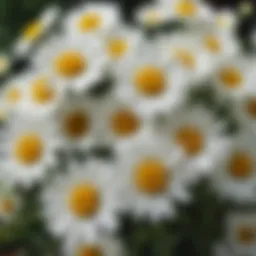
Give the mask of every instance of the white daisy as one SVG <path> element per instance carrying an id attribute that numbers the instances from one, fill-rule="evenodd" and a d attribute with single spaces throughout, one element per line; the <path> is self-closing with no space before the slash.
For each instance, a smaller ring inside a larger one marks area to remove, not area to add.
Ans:
<path id="1" fill-rule="evenodd" d="M 64 26 L 68 35 L 73 38 L 77 40 L 85 39 L 86 40 L 90 38 L 104 38 L 109 32 L 113 30 L 119 25 L 120 19 L 119 7 L 112 4 L 100 3 L 93 3 L 87 4 L 77 6 L 64 21 Z"/>
<path id="2" fill-rule="evenodd" d="M 254 70 L 254 66 L 255 62 L 251 59 L 243 56 L 235 56 L 224 61 L 217 69 L 214 73 L 212 78 L 213 78 L 214 87 L 217 93 L 220 98 L 227 98 L 235 100 L 239 99 L 245 92 L 249 88 L 254 84 L 254 76 L 255 78 Z"/>
<path id="3" fill-rule="evenodd" d="M 40 121 L 35 122 L 30 120 L 19 118 L 12 118 L 8 124 L 8 131 L 3 131 L 4 141 L 2 141 L 3 149 L 3 153 L 1 167 L 7 177 L 14 182 L 26 187 L 30 186 L 44 178 L 49 168 L 54 165 L 55 161 L 54 151 L 56 146 L 56 142 L 54 136 L 55 132 L 54 132 L 51 124 L 44 125 L 48 120 L 44 118 L 43 123 Z"/>
<path id="4" fill-rule="evenodd" d="M 1 180 L 0 183 L 0 221 L 8 221 L 12 219 L 17 213 L 21 206 L 21 198 L 10 184 L 7 184 L 6 180 Z"/>
<path id="5" fill-rule="evenodd" d="M 111 235 L 109 234 L 99 234 L 96 238 L 92 239 L 86 239 L 82 238 L 78 235 L 68 235 L 66 239 L 65 240 L 66 242 L 63 247 L 63 255 L 68 256 L 72 255 L 81 256 L 98 256 L 102 255 L 109 256 L 119 256 L 124 255 L 124 250 L 120 241 Z"/>
<path id="6" fill-rule="evenodd" d="M 189 197 L 185 188 L 185 184 L 182 179 L 177 179 L 177 172 L 181 171 L 182 165 L 177 155 L 173 154 L 173 151 L 163 143 L 152 138 L 152 134 L 145 136 L 139 140 L 131 148 L 118 152 L 118 167 L 122 172 L 122 181 L 120 184 L 123 191 L 122 195 L 124 204 L 124 211 L 130 213 L 136 217 L 141 218 L 148 219 L 152 221 L 157 221 L 172 217 L 175 213 L 175 209 L 174 200 L 188 201 Z"/>
<path id="7" fill-rule="evenodd" d="M 117 213 L 120 201 L 118 192 L 114 181 L 116 177 L 115 167 L 113 165 L 93 162 L 88 162 L 84 165 L 73 165 L 68 173 L 60 175 L 46 186 L 42 197 L 43 209 L 49 228 L 54 234 L 62 236 L 67 234 L 71 235 L 79 233 L 82 238 L 95 238 L 100 230 L 114 231 L 117 226 Z"/>
<path id="8" fill-rule="evenodd" d="M 202 106 L 195 106 L 183 105 L 182 107 L 178 108 L 167 117 L 166 124 L 163 129 L 158 131 L 158 132 L 165 142 L 172 146 L 175 145 L 176 154 L 178 154 L 187 164 L 184 173 L 179 173 L 190 181 L 201 177 L 201 175 L 209 174 L 209 173 L 217 160 L 227 149 L 227 143 L 222 134 L 222 124 L 217 121 L 212 114 Z"/>
<path id="9" fill-rule="evenodd" d="M 59 106 L 57 111 L 54 116 L 55 122 L 57 126 L 57 131 L 56 138 L 58 142 L 59 147 L 62 147 L 66 149 L 87 149 L 94 143 L 102 128 L 100 125 L 101 120 L 98 118 L 101 113 L 101 109 L 97 106 L 97 102 L 94 101 L 88 97 L 81 95 L 79 96 L 71 94 L 68 94 L 63 102 Z"/>
<path id="10" fill-rule="evenodd" d="M 209 16 L 212 12 L 208 5 L 199 0 L 162 0 L 160 2 L 163 8 L 168 11 L 169 19 L 172 20 L 182 21 L 187 23 L 190 25 L 201 25 L 210 18 L 209 17 Z"/>
<path id="11" fill-rule="evenodd" d="M 247 202 L 255 201 L 256 161 L 254 134 L 247 131 L 243 131 L 235 137 L 232 140 L 229 145 L 229 150 L 223 152 L 221 156 L 216 163 L 212 173 L 213 177 L 213 185 L 217 192 L 222 196 L 232 201 Z"/>
<path id="12" fill-rule="evenodd" d="M 59 85 L 64 87 L 67 90 L 79 92 L 86 90 L 102 79 L 105 74 L 106 63 L 106 59 L 98 42 L 73 40 L 67 37 L 56 37 L 43 46 L 37 53 L 34 60 L 36 68 L 43 69 L 47 68 L 46 72 L 55 77 Z"/>
<path id="13" fill-rule="evenodd" d="M 42 38 L 49 30 L 54 24 L 58 17 L 60 12 L 59 8 L 56 6 L 52 6 L 47 8 L 42 12 L 38 18 L 31 22 L 24 28 L 20 37 L 14 46 L 14 54 L 18 56 L 24 56 L 28 53 L 38 40 Z"/>
<path id="14" fill-rule="evenodd" d="M 124 102 L 128 102 L 136 106 L 139 112 L 143 113 L 143 114 L 152 116 L 159 112 L 168 110 L 177 105 L 185 95 L 186 78 L 175 72 L 169 67 L 167 67 L 161 57 L 158 53 L 157 48 L 151 45 L 145 45 L 144 49 L 142 49 L 140 55 L 130 57 L 120 68 L 116 84 L 116 92 L 119 98 Z"/>
<path id="15" fill-rule="evenodd" d="M 22 101 L 18 108 L 16 108 L 16 112 L 21 113 L 28 117 L 36 118 L 49 117 L 55 112 L 61 103 L 64 99 L 65 93 L 63 89 L 58 84 L 55 78 L 50 76 L 46 73 L 35 71 L 35 72 L 28 73 L 23 85 L 24 96 Z"/>
<path id="16" fill-rule="evenodd" d="M 254 212 L 250 212 L 246 213 L 247 212 L 243 213 L 236 213 L 230 214 L 228 215 L 227 224 L 227 236 L 228 244 L 231 250 L 239 255 L 254 255 L 256 251 L 256 215 Z"/>
<path id="17" fill-rule="evenodd" d="M 143 27 L 146 28 L 152 28 L 163 25 L 164 23 L 168 22 L 169 18 L 168 13 L 165 8 L 162 8 L 161 6 L 154 4 L 148 4 L 141 7 L 137 10 L 135 14 L 135 18 L 138 24 Z"/>

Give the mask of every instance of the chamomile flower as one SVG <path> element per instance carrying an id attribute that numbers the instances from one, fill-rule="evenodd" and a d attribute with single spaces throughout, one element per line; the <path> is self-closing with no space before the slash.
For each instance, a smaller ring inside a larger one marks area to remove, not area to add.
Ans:
<path id="1" fill-rule="evenodd" d="M 150 28 L 154 28 L 162 25 L 167 22 L 169 21 L 168 13 L 165 9 L 158 5 L 154 5 L 150 4 L 151 5 L 147 5 L 143 6 L 140 8 L 138 10 L 135 14 L 135 18 L 138 24 L 142 27 L 146 28 L 146 29 Z"/>
<path id="2" fill-rule="evenodd" d="M 71 235 L 79 233 L 82 238 L 95 238 L 99 232 L 103 230 L 112 231 L 117 227 L 117 221 L 116 216 L 120 202 L 118 198 L 119 194 L 113 181 L 116 179 L 116 173 L 113 165 L 93 162 L 88 162 L 84 165 L 71 166 L 70 172 L 63 174 L 59 174 L 59 176 L 46 186 L 42 197 L 43 209 L 44 215 L 47 221 L 49 229 L 55 234 L 60 236 Z"/>
<path id="3" fill-rule="evenodd" d="M 233 201 L 244 202 L 250 202 L 255 201 L 255 197 L 256 165 L 255 144 L 254 135 L 249 131 L 243 131 L 232 140 L 229 145 L 229 150 L 222 153 L 221 158 L 218 159 L 212 173 L 213 177 L 213 185 L 217 192 L 222 196 L 228 199 Z"/>
<path id="4" fill-rule="evenodd" d="M 0 222 L 3 221 L 7 221 L 13 218 L 14 217 L 21 206 L 21 199 L 18 195 L 14 188 L 9 184 L 8 183 L 8 186 L 6 181 L 2 180 L 0 184 Z"/>
<path id="5" fill-rule="evenodd" d="M 232 250 L 234 252 L 235 252 L 239 255 L 254 255 L 254 254 L 256 250 L 256 217 L 255 213 L 251 213 L 247 212 L 249 213 L 240 213 L 230 214 L 228 215 L 227 224 L 227 238 L 229 246 Z"/>
<path id="6" fill-rule="evenodd" d="M 241 56 L 236 56 L 226 60 L 220 64 L 213 76 L 214 85 L 217 93 L 220 97 L 225 98 L 236 100 L 243 95 L 246 90 L 251 87 L 254 82 L 254 77 L 255 77 L 253 69 L 254 61 L 248 58 Z"/>
<path id="7" fill-rule="evenodd" d="M 157 47 L 149 46 L 145 45 L 145 49 L 141 51 L 140 56 L 131 56 L 123 65 L 120 69 L 117 80 L 116 93 L 122 101 L 132 104 L 137 107 L 138 111 L 146 115 L 154 116 L 156 113 L 164 111 L 178 105 L 185 93 L 186 78 L 185 78 L 167 66 L 160 56 L 158 54 Z"/>
<path id="8" fill-rule="evenodd" d="M 185 104 L 178 108 L 167 117 L 166 124 L 163 129 L 158 131 L 158 132 L 165 142 L 172 146 L 175 145 L 174 149 L 180 157 L 186 161 L 187 165 L 183 173 L 179 172 L 190 181 L 201 177 L 201 175 L 209 174 L 210 170 L 217 160 L 227 149 L 227 142 L 224 138 L 222 132 L 223 127 L 222 126 L 211 113 L 202 106 L 190 106 Z"/>
<path id="9" fill-rule="evenodd" d="M 205 22 L 208 18 L 210 13 L 212 12 L 208 5 L 204 4 L 202 1 L 196 0 L 161 0 L 162 4 L 161 4 L 164 9 L 169 11 L 168 12 L 169 18 L 171 20 L 175 20 L 184 22 L 195 25 L 202 24 L 202 22 Z"/>
<path id="10" fill-rule="evenodd" d="M 29 118 L 40 118 L 45 117 L 47 118 L 54 114 L 61 103 L 64 99 L 65 94 L 63 89 L 59 86 L 55 78 L 50 76 L 47 74 L 42 72 L 36 71 L 31 73 L 27 75 L 26 81 L 24 81 L 23 89 L 24 93 L 24 97 L 19 107 L 18 112 L 23 114 Z"/>
<path id="11" fill-rule="evenodd" d="M 81 256 L 97 256 L 101 255 L 112 256 L 119 256 L 124 255 L 124 250 L 123 250 L 121 242 L 110 234 L 99 234 L 96 238 L 92 239 L 88 239 L 82 238 L 78 235 L 69 235 L 67 236 L 65 245 L 63 246 L 64 250 L 63 251 L 63 255 L 68 256 L 72 255 Z"/>
<path id="12" fill-rule="evenodd" d="M 128 147 L 132 147 L 134 143 L 150 130 L 151 120 L 143 115 L 137 111 L 137 106 L 133 104 L 128 104 L 123 102 L 112 94 L 102 101 L 98 106 L 101 111 L 97 117 L 99 121 L 98 122 L 98 133 L 97 140 L 103 142 L 107 144 L 112 144 L 118 150 L 120 150 Z"/>
<path id="13" fill-rule="evenodd" d="M 112 4 L 100 3 L 91 3 L 83 5 L 82 6 L 78 5 L 65 20 L 65 26 L 67 34 L 72 37 L 78 39 L 76 40 L 81 40 L 91 38 L 96 38 L 98 39 L 103 38 L 111 31 L 115 29 L 119 25 L 120 19 L 120 15 L 118 7 Z"/>
<path id="14" fill-rule="evenodd" d="M 87 42 L 78 41 L 65 37 L 58 37 L 53 39 L 38 51 L 34 59 L 35 65 L 38 69 L 43 69 L 47 68 L 46 72 L 55 77 L 59 85 L 70 91 L 80 92 L 85 91 L 101 80 L 105 73 L 106 58 L 101 51 L 100 45 L 96 42 L 86 41 Z"/>
<path id="15" fill-rule="evenodd" d="M 49 168 L 53 166 L 55 162 L 54 151 L 56 146 L 56 142 L 54 136 L 55 133 L 52 128 L 52 125 L 43 123 L 37 120 L 37 122 L 21 118 L 16 117 L 15 120 L 11 119 L 8 123 L 8 131 L 3 131 L 4 139 L 2 142 L 3 148 L 3 155 L 1 164 L 1 168 L 7 178 L 8 178 L 13 182 L 26 187 L 30 186 L 44 179 Z M 43 120 L 47 122 L 47 119 Z"/>
<path id="16" fill-rule="evenodd" d="M 57 19 L 59 15 L 59 8 L 55 6 L 54 6 L 46 8 L 47 9 L 42 12 L 40 16 L 33 21 L 27 24 L 27 25 L 23 30 L 20 37 L 16 43 L 14 47 L 14 54 L 19 56 L 23 56 L 28 53 L 28 52 L 38 41 L 40 39 L 48 32 L 53 25 Z"/>
<path id="17" fill-rule="evenodd" d="M 88 97 L 81 95 L 79 96 L 71 94 L 68 94 L 63 102 L 59 106 L 57 112 L 55 113 L 55 117 L 57 128 L 57 132 L 56 136 L 59 145 L 67 149 L 86 149 L 93 144 L 100 128 L 98 118 L 100 111 L 99 107 Z"/>
<path id="18" fill-rule="evenodd" d="M 119 167 L 122 172 L 122 178 L 121 187 L 123 191 L 124 205 L 125 203 L 124 210 L 139 218 L 148 219 L 152 221 L 158 221 L 167 218 L 173 217 L 175 214 L 175 209 L 174 200 L 188 201 L 189 198 L 183 180 L 177 178 L 177 172 L 181 171 L 182 165 L 178 155 L 174 154 L 175 152 L 162 143 L 152 138 L 151 134 L 149 133 L 134 144 L 132 148 L 127 149 L 118 153 L 119 161 Z"/>

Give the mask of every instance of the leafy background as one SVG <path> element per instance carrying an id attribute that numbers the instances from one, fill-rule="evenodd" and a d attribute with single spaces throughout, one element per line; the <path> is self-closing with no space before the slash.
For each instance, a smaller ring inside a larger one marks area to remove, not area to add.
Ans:
<path id="1" fill-rule="evenodd" d="M 190 188 L 194 199 L 191 204 L 185 206 L 179 203 L 177 213 L 178 218 L 174 221 L 166 221 L 155 225 L 151 225 L 145 221 L 137 222 L 128 216 L 120 216 L 123 224 L 118 234 L 123 240 L 128 252 L 132 256 L 187 256 L 210 256 L 214 245 L 222 239 L 225 216 L 228 210 L 242 211 L 247 210 L 247 207 L 235 207 L 217 197 L 209 188 L 208 180 L 202 180 L 196 185 Z M 27 200 L 21 212 L 13 222 L 9 225 L 0 224 L 0 256 L 6 253 L 21 249 L 29 256 L 57 256 L 62 254 L 58 251 L 58 241 L 52 238 L 46 230 L 39 211 L 37 193 L 39 188 L 35 188 L 34 190 L 26 192 L 20 191 Z M 24 26 L 30 21 L 37 17 L 42 10 L 50 4 L 56 4 L 62 7 L 64 11 L 80 1 L 76 0 L 0 0 L 0 51 L 8 51 Z M 252 0 L 252 4 L 255 10 L 250 16 L 242 18 L 238 29 L 238 33 L 247 47 L 250 33 L 255 27 L 256 19 L 256 2 Z M 149 1 L 141 0 L 115 0 L 121 5 L 124 15 L 127 20 L 131 20 L 133 11 L 139 5 Z M 234 0 L 207 0 L 219 8 L 228 6 L 238 10 L 239 6 L 242 1 Z"/>

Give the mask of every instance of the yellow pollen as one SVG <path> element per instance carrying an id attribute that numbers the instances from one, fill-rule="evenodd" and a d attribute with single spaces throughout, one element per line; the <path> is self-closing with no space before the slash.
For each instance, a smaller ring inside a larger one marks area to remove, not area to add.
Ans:
<path id="1" fill-rule="evenodd" d="M 166 87 L 166 79 L 164 71 L 157 67 L 151 66 L 144 66 L 140 68 L 139 68 L 135 74 L 134 81 L 135 88 L 136 88 L 138 92 L 139 92 L 145 96 L 158 96 L 163 93 Z"/>
<path id="2" fill-rule="evenodd" d="M 253 161 L 251 157 L 251 156 L 244 152 L 238 152 L 234 154 L 233 154 L 230 160 L 229 165 L 229 171 L 232 176 L 236 178 L 242 179 L 246 179 L 252 176 L 253 172 Z"/>
<path id="3" fill-rule="evenodd" d="M 219 74 L 220 81 L 222 82 L 224 86 L 231 89 L 235 89 L 240 87 L 241 85 L 242 87 L 243 77 L 239 69 L 235 67 L 226 67 L 221 70 Z"/>
<path id="4" fill-rule="evenodd" d="M 78 28 L 81 32 L 92 32 L 97 30 L 101 27 L 103 22 L 102 18 L 99 13 L 94 12 L 90 12 L 85 14 L 79 19 L 77 24 Z"/>
<path id="5" fill-rule="evenodd" d="M 179 144 L 189 156 L 193 156 L 199 153 L 203 149 L 205 141 L 204 140 L 203 134 L 201 133 L 199 129 L 193 126 L 186 126 L 179 129 L 176 134 L 176 140 L 177 144 Z"/>
<path id="6" fill-rule="evenodd" d="M 100 204 L 100 195 L 96 187 L 93 185 L 89 183 L 83 183 L 85 184 L 80 184 L 73 188 L 70 193 L 68 202 L 69 206 L 71 212 L 78 217 L 85 218 L 93 217 L 97 212 L 99 208 Z"/>
<path id="7" fill-rule="evenodd" d="M 222 47 L 221 43 L 219 39 L 213 35 L 209 35 L 204 38 L 204 45 L 207 50 L 211 53 L 216 54 L 221 52 L 222 48 Z"/>
<path id="8" fill-rule="evenodd" d="M 42 140 L 39 135 L 38 135 L 34 133 L 27 133 L 29 134 L 24 134 L 17 138 L 14 145 L 14 154 L 16 158 L 20 163 L 28 165 L 34 164 L 39 161 L 42 156 L 44 148 Z"/>
<path id="9" fill-rule="evenodd" d="M 140 124 L 140 121 L 138 117 L 132 112 L 128 110 L 124 109 L 122 110 L 117 111 L 119 112 L 114 113 L 111 119 L 111 125 L 112 129 L 117 136 L 123 137 L 131 135 L 135 133 L 136 133 L 139 128 Z"/>
<path id="10" fill-rule="evenodd" d="M 154 194 L 158 194 L 164 192 L 167 188 L 169 181 L 169 175 L 170 175 L 167 170 L 163 163 L 157 159 L 151 158 L 146 158 L 140 162 L 135 166 L 135 170 L 134 183 L 138 190 L 144 193 L 152 195 Z"/>
<path id="11" fill-rule="evenodd" d="M 54 90 L 49 83 L 48 79 L 44 78 L 40 78 L 33 81 L 31 87 L 31 96 L 34 101 L 40 104 L 48 103 L 48 102 L 53 100 L 55 96 L 55 92 Z"/>
<path id="12" fill-rule="evenodd" d="M 10 214 L 14 212 L 15 208 L 15 204 L 13 200 L 11 199 L 7 199 L 3 200 L 0 204 L 0 212 L 7 214 Z"/>
<path id="13" fill-rule="evenodd" d="M 118 59 L 125 55 L 125 54 L 127 51 L 128 47 L 128 43 L 123 39 L 117 38 L 118 39 L 113 39 L 109 41 L 107 47 L 107 51 L 110 57 L 114 59 Z"/>
<path id="14" fill-rule="evenodd" d="M 175 7 L 175 10 L 178 15 L 184 17 L 193 17 L 197 15 L 198 11 L 198 6 L 192 1 L 194 0 L 179 0 Z"/>
<path id="15" fill-rule="evenodd" d="M 240 243 L 240 244 L 245 245 L 250 245 L 254 243 L 255 242 L 256 234 L 256 229 L 254 229 L 250 227 L 240 227 L 237 231 L 237 238 Z"/>
<path id="16" fill-rule="evenodd" d="M 75 51 L 66 51 L 59 55 L 58 55 L 54 61 L 54 68 L 57 73 L 61 76 L 65 78 L 74 78 L 78 76 L 87 69 L 87 62 L 86 60 L 79 52 Z"/>
<path id="17" fill-rule="evenodd" d="M 88 246 L 83 246 L 80 248 L 79 248 L 77 253 L 76 256 L 103 256 L 103 254 L 102 250 L 99 246 L 91 245 L 86 245 Z"/>
<path id="18" fill-rule="evenodd" d="M 254 119 L 256 119 L 256 97 L 251 99 L 247 102 L 246 107 L 246 109 L 249 115 Z"/>
<path id="19" fill-rule="evenodd" d="M 174 51 L 174 56 L 179 63 L 184 67 L 187 69 L 194 69 L 195 67 L 196 61 L 194 56 L 189 50 L 183 49 L 176 49 L 175 53 Z"/>
<path id="20" fill-rule="evenodd" d="M 65 135 L 72 139 L 77 139 L 85 135 L 89 132 L 90 126 L 90 121 L 89 116 L 83 111 L 79 111 L 77 110 L 73 112 L 67 114 L 63 121 L 63 126 Z"/>
<path id="21" fill-rule="evenodd" d="M 17 88 L 14 87 L 10 89 L 9 90 L 7 93 L 7 102 L 13 104 L 15 104 L 19 102 L 21 98 L 22 94 L 21 96 L 21 91 Z"/>
<path id="22" fill-rule="evenodd" d="M 36 40 L 41 36 L 42 36 L 44 29 L 43 24 L 38 21 L 35 21 L 28 25 L 27 26 L 24 31 L 23 34 L 24 39 L 28 41 L 32 41 Z"/>

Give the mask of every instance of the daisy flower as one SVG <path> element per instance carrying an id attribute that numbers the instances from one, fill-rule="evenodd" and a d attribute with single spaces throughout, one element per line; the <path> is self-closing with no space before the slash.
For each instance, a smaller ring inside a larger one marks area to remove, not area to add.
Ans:
<path id="1" fill-rule="evenodd" d="M 254 77 L 255 77 L 253 69 L 254 65 L 254 61 L 250 59 L 243 56 L 235 56 L 224 61 L 220 64 L 216 71 L 213 75 L 214 87 L 217 93 L 220 97 L 229 98 L 235 100 L 239 99 L 243 95 L 247 89 L 251 87 L 254 82 Z"/>
<path id="2" fill-rule="evenodd" d="M 23 186 L 28 187 L 41 180 L 44 178 L 49 168 L 53 166 L 55 162 L 54 151 L 56 147 L 55 139 L 53 136 L 54 132 L 51 124 L 45 125 L 38 121 L 34 123 L 34 121 L 16 117 L 13 121 L 13 117 L 8 124 L 8 131 L 3 131 L 4 139 L 2 142 L 3 148 L 3 153 L 1 165 L 1 168 L 6 176 L 12 181 Z M 44 122 L 48 120 L 45 118 Z"/>
<path id="3" fill-rule="evenodd" d="M 64 99 L 65 93 L 63 89 L 58 85 L 58 83 L 54 77 L 52 77 L 46 73 L 37 71 L 27 74 L 27 75 L 23 85 L 24 96 L 19 108 L 15 110 L 20 114 L 21 113 L 28 117 L 36 118 L 49 117 L 55 112 L 61 103 Z"/>
<path id="4" fill-rule="evenodd" d="M 138 218 L 148 219 L 155 222 L 160 220 L 169 218 L 175 216 L 175 209 L 174 200 L 188 201 L 189 197 L 185 188 L 185 184 L 182 179 L 177 179 L 178 175 L 177 174 L 182 168 L 182 163 L 177 155 L 162 143 L 152 138 L 150 133 L 146 136 L 145 136 L 139 140 L 131 148 L 118 152 L 118 165 L 120 170 L 122 170 L 122 180 L 121 184 L 124 206 L 123 210 L 133 215 Z"/>
<path id="5" fill-rule="evenodd" d="M 246 130 L 247 131 L 242 131 L 230 142 L 228 151 L 222 153 L 221 158 L 218 159 L 212 173 L 213 177 L 213 185 L 218 193 L 224 197 L 233 201 L 244 202 L 248 202 L 255 201 L 255 196 L 256 164 L 255 143 L 253 134 Z"/>
<path id="6" fill-rule="evenodd" d="M 0 221 L 8 221 L 12 219 L 17 213 L 21 206 L 21 199 L 18 195 L 16 191 L 14 189 L 9 183 L 7 186 L 6 179 L 4 182 L 3 179 L 0 183 Z"/>
<path id="7" fill-rule="evenodd" d="M 141 27 L 148 28 L 154 28 L 162 25 L 169 21 L 169 18 L 168 13 L 165 9 L 158 5 L 154 4 L 148 4 L 141 7 L 137 10 L 135 14 L 135 18 L 137 22 Z"/>
<path id="8" fill-rule="evenodd" d="M 119 256 L 124 254 L 124 253 L 121 242 L 110 234 L 105 235 L 99 234 L 96 238 L 92 239 L 88 239 L 82 238 L 78 235 L 68 235 L 66 239 L 65 240 L 66 242 L 64 246 L 63 255 L 70 256 L 70 255 L 83 256 L 98 256 L 102 255 L 109 256 Z"/>
<path id="9" fill-rule="evenodd" d="M 165 10 L 168 10 L 169 19 L 171 20 L 175 20 L 185 22 L 189 24 L 197 25 L 208 20 L 209 16 L 210 13 L 211 15 L 212 10 L 210 9 L 208 5 L 204 4 L 202 1 L 198 0 L 163 0 L 159 2 Z"/>
<path id="10" fill-rule="evenodd" d="M 191 181 L 200 177 L 205 174 L 208 174 L 212 167 L 220 156 L 225 152 L 227 148 L 226 145 L 227 143 L 222 134 L 222 124 L 217 121 L 212 114 L 202 106 L 192 106 L 184 105 L 172 112 L 167 118 L 164 127 L 157 131 L 159 133 L 163 140 L 171 146 L 175 145 L 176 154 L 186 161 L 186 167 L 183 174 L 180 172 L 185 178 Z"/>
<path id="11" fill-rule="evenodd" d="M 33 21 L 27 24 L 25 28 L 23 30 L 20 37 L 14 46 L 14 54 L 19 56 L 23 56 L 28 53 L 31 49 L 38 41 L 40 39 L 47 33 L 54 24 L 58 17 L 60 12 L 59 8 L 55 6 L 53 6 L 46 8 L 40 15 L 40 16 Z"/>
<path id="12" fill-rule="evenodd" d="M 159 112 L 165 111 L 179 104 L 185 93 L 186 79 L 166 65 L 157 51 L 157 47 L 145 45 L 145 49 L 142 49 L 139 56 L 130 56 L 120 69 L 117 79 L 116 94 L 123 102 L 127 102 L 137 107 L 138 111 L 143 114 L 152 116 Z"/>
<path id="13" fill-rule="evenodd" d="M 81 92 L 87 90 L 93 86 L 93 85 L 101 80 L 105 73 L 106 63 L 106 58 L 102 51 L 99 43 L 90 41 L 85 42 L 77 40 L 73 40 L 67 37 L 56 37 L 43 46 L 37 53 L 34 59 L 35 66 L 39 69 L 45 69 L 47 66 L 46 72 L 55 77 L 59 85 L 70 91 Z"/>
<path id="14" fill-rule="evenodd" d="M 63 102 L 59 105 L 57 110 L 54 116 L 55 122 L 57 129 L 56 139 L 58 140 L 58 146 L 67 149 L 86 149 L 92 145 L 100 134 L 99 130 L 101 129 L 100 122 L 102 121 L 97 117 L 100 115 L 101 111 L 100 107 L 90 98 L 86 96 L 81 95 L 79 96 L 71 94 L 67 94 Z"/>
<path id="15" fill-rule="evenodd" d="M 66 33 L 70 36 L 78 40 L 86 40 L 90 38 L 98 39 L 103 38 L 111 31 L 115 29 L 119 25 L 120 19 L 119 7 L 112 4 L 100 3 L 85 3 L 87 4 L 77 6 L 64 21 L 64 28 L 66 29 Z"/>
<path id="16" fill-rule="evenodd" d="M 238 254 L 236 255 L 254 255 L 254 254 L 256 250 L 256 217 L 255 213 L 251 213 L 247 212 L 249 213 L 237 213 L 229 214 L 227 221 L 227 238 L 229 246 L 232 250 L 234 252 Z"/>
<path id="17" fill-rule="evenodd" d="M 68 235 L 72 236 L 77 233 L 81 234 L 81 238 L 88 238 L 92 239 L 97 237 L 98 232 L 102 232 L 102 230 L 113 231 L 117 226 L 117 213 L 120 201 L 119 200 L 119 194 L 116 188 L 117 186 L 113 182 L 116 177 L 114 166 L 106 163 L 87 162 L 85 165 L 72 165 L 70 168 L 70 172 L 64 174 L 60 174 L 46 186 L 42 196 L 43 212 L 49 228 L 54 234 L 59 236 Z"/>

